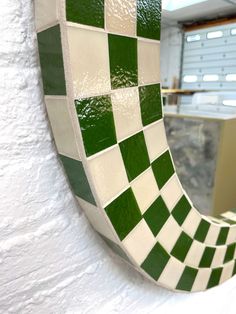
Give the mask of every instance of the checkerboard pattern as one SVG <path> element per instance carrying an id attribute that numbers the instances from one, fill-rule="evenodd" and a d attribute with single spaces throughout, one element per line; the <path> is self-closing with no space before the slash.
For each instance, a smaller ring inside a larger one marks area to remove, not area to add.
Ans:
<path id="1" fill-rule="evenodd" d="M 223 282 L 236 274 L 236 211 L 232 210 L 219 217 L 203 217 L 194 207 L 179 182 L 167 142 L 163 120 L 159 62 L 160 38 L 161 0 L 52 0 L 36 0 L 37 13 L 47 10 L 48 15 L 38 14 L 37 19 L 39 51 L 46 104 L 58 152 L 72 188 L 80 205 L 95 229 L 115 252 L 149 278 L 165 288 L 181 291 L 199 291 L 211 288 Z"/>

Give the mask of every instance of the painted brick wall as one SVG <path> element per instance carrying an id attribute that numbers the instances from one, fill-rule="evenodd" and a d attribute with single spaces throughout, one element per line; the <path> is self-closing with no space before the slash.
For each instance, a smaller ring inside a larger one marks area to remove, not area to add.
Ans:
<path id="1" fill-rule="evenodd" d="M 117 258 L 112 257 L 109 250 L 92 230 L 83 214 L 78 208 L 74 200 L 57 157 L 46 116 L 41 87 L 33 15 L 33 0 L 1 0 L 0 21 L 0 200 L 0 313 L 46 313 L 151 313 L 166 314 L 170 313 L 193 314 L 198 313 L 235 314 L 236 279 L 231 280 L 222 286 L 208 292 L 191 295 L 177 294 L 158 288 L 145 280 L 136 272 Z"/>

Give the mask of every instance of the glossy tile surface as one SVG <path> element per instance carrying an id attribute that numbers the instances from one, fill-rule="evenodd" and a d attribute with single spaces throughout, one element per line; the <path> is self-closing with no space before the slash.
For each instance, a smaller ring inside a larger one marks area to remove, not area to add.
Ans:
<path id="1" fill-rule="evenodd" d="M 183 195 L 174 208 L 172 212 L 172 216 L 173 216 L 180 226 L 182 226 L 184 222 L 189 214 L 192 208 L 192 207 L 185 195 Z"/>
<path id="2" fill-rule="evenodd" d="M 66 95 L 66 88 L 64 68 L 61 41 L 61 36 L 60 29 L 59 25 L 57 25 L 38 33 L 38 43 L 40 60 L 42 75 L 43 84 L 44 90 L 45 95 Z"/>
<path id="3" fill-rule="evenodd" d="M 160 231 L 157 236 L 157 239 L 160 243 L 166 250 L 167 252 L 171 252 L 174 247 L 176 243 L 176 239 L 178 239 L 182 231 L 179 227 L 177 223 L 171 215 L 170 215 L 168 219 L 165 223 Z"/>
<path id="4" fill-rule="evenodd" d="M 143 270 L 145 270 L 149 275 L 151 277 L 156 281 L 159 279 L 163 272 L 170 258 L 170 256 L 161 245 L 157 242 L 141 266 Z"/>
<path id="5" fill-rule="evenodd" d="M 161 28 L 160 24 L 161 20 L 161 0 L 137 0 L 137 32 L 138 36 L 147 38 L 151 39 L 160 40 L 160 32 Z"/>
<path id="6" fill-rule="evenodd" d="M 180 261 L 184 262 L 189 250 L 190 249 L 193 242 L 193 240 L 184 232 L 182 232 L 175 245 L 171 252 L 171 256 L 172 255 L 178 259 Z"/>
<path id="7" fill-rule="evenodd" d="M 148 209 L 144 214 L 144 217 L 146 221 L 154 236 L 158 236 L 157 235 L 160 231 L 168 219 L 170 215 L 168 209 L 161 196 L 156 199 L 156 200 Z"/>
<path id="8" fill-rule="evenodd" d="M 35 19 L 36 25 L 36 29 L 39 30 L 46 28 L 53 24 L 56 24 L 58 20 L 57 11 L 57 0 L 49 0 L 51 1 L 45 0 L 38 0 L 36 1 L 35 2 L 35 11 L 36 21 Z"/>
<path id="9" fill-rule="evenodd" d="M 71 117 L 67 105 L 67 98 L 46 98 L 45 100 L 48 114 L 49 116 L 50 122 L 54 136 L 58 152 L 64 155 L 69 156 L 75 159 L 81 160 L 81 155 L 80 157 L 79 151 L 76 144 L 76 136 L 71 123 Z M 60 123 L 57 122 L 60 121 Z"/>
<path id="10" fill-rule="evenodd" d="M 113 225 L 120 239 L 123 240 L 131 231 L 142 219 L 141 213 L 133 193 L 131 189 L 129 189 L 124 192 L 115 200 L 109 205 L 105 209 L 105 210 Z"/>
<path id="11" fill-rule="evenodd" d="M 155 179 L 153 172 L 151 168 L 148 169 L 143 173 L 135 180 L 131 183 L 131 186 L 137 201 L 140 209 L 142 213 L 144 213 L 160 194 L 160 192 Z"/>
<path id="12" fill-rule="evenodd" d="M 67 19 L 68 21 L 77 23 L 84 24 L 101 28 L 105 27 L 104 26 L 104 0 L 66 0 L 66 13 Z"/>
<path id="13" fill-rule="evenodd" d="M 112 89 L 136 86 L 138 85 L 138 75 L 137 52 L 137 39 L 129 37 L 122 36 L 110 34 L 108 35 L 109 41 L 109 47 L 110 65 L 111 81 Z"/>
<path id="14" fill-rule="evenodd" d="M 68 30 L 69 52 L 70 56 L 71 70 L 73 79 L 74 95 L 75 98 L 96 95 L 102 95 L 108 93 L 111 87 L 110 80 L 109 60 L 107 34 L 99 32 L 93 30 L 89 30 L 70 26 Z"/>
<path id="15" fill-rule="evenodd" d="M 160 66 L 159 62 L 160 58 L 160 44 L 155 42 L 151 42 L 142 40 L 138 40 L 138 67 L 139 83 L 140 85 L 149 84 L 154 84 L 160 82 Z"/>
<path id="16" fill-rule="evenodd" d="M 143 125 L 145 126 L 154 122 L 161 119 L 162 117 L 162 106 L 161 97 L 160 84 L 155 84 L 157 85 L 152 85 L 144 86 L 139 88 L 140 99 L 141 111 Z"/>
<path id="17" fill-rule="evenodd" d="M 93 179 L 94 185 L 102 204 L 105 204 L 117 195 L 122 190 L 128 187 L 129 184 L 122 158 L 119 146 L 114 146 L 113 148 L 96 156 L 94 159 L 89 160 L 88 164 L 90 171 L 93 175 Z M 117 169 L 115 177 L 114 174 L 114 169 Z"/>
<path id="18" fill-rule="evenodd" d="M 158 186 L 160 189 L 164 186 L 174 173 L 175 172 L 174 169 L 172 161 L 170 156 L 170 152 L 168 151 L 167 151 L 158 158 L 152 163 L 152 167 Z"/>
<path id="19" fill-rule="evenodd" d="M 106 27 L 109 32 L 114 33 L 112 32 L 131 36 L 135 36 L 136 34 L 136 0 L 123 1 L 117 0 L 106 0 Z"/>
<path id="20" fill-rule="evenodd" d="M 133 180 L 150 166 L 150 164 L 147 150 L 144 137 L 143 132 L 139 132 L 141 133 L 136 134 L 120 143 L 120 147 L 123 159 L 129 180 L 129 182 Z M 137 155 L 140 158 L 136 159 Z"/>
<path id="21" fill-rule="evenodd" d="M 94 226 L 95 230 L 108 239 L 109 239 L 114 242 L 112 243 L 117 243 L 118 241 L 113 233 L 109 224 L 106 220 L 103 219 L 103 214 L 99 208 L 94 205 L 93 205 L 78 197 L 77 198 L 79 204 L 82 208 L 84 212 L 90 223 Z"/>
<path id="22" fill-rule="evenodd" d="M 84 99 L 76 100 L 75 104 L 81 129 L 87 156 L 90 156 L 103 150 L 117 143 L 116 137 L 114 121 L 112 109 L 111 100 L 109 96 L 98 96 Z"/>
<path id="23" fill-rule="evenodd" d="M 143 262 L 147 255 L 151 250 L 155 244 L 156 240 L 145 221 L 145 220 L 142 219 L 138 225 L 133 229 L 123 242 L 124 247 L 129 251 L 133 259 L 135 259 L 139 265 Z"/>
<path id="24" fill-rule="evenodd" d="M 176 175 L 175 175 L 171 177 L 171 178 L 163 188 L 162 187 L 161 193 L 162 197 L 170 211 L 171 211 L 179 200 L 183 193 L 181 185 Z"/>
<path id="25" fill-rule="evenodd" d="M 168 146 L 163 120 L 161 120 L 145 128 L 144 133 L 146 143 L 149 155 L 150 161 L 154 161 L 158 157 L 167 150 Z"/>
<path id="26" fill-rule="evenodd" d="M 70 183 L 73 190 L 76 195 L 77 196 L 94 205 L 96 205 L 96 203 L 94 197 L 90 188 L 88 180 L 84 169 L 81 161 L 75 160 L 71 158 L 61 155 L 60 156 L 60 157 L 68 177 Z"/>
<path id="27" fill-rule="evenodd" d="M 141 113 L 139 103 L 139 94 L 137 88 L 128 88 L 126 89 L 122 89 L 118 91 L 113 92 L 111 96 L 113 111 L 115 122 L 117 138 L 118 140 L 122 140 L 142 130 Z"/>

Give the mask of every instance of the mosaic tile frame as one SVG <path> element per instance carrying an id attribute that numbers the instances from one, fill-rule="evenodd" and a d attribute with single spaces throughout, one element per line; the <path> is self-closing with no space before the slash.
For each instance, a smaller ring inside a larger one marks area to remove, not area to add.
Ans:
<path id="1" fill-rule="evenodd" d="M 206 290 L 222 283 L 236 274 L 236 209 L 217 217 L 202 216 L 194 207 L 179 182 L 166 138 L 163 120 L 159 65 L 161 0 L 36 0 L 36 26 L 38 34 L 38 43 L 46 105 L 58 151 L 72 188 L 78 201 L 94 228 L 114 251 L 145 276 L 159 285 L 172 290 L 193 292 Z"/>

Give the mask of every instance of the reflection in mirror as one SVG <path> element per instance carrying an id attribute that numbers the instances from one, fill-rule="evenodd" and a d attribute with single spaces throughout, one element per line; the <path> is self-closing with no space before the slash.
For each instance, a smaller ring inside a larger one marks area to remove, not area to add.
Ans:
<path id="1" fill-rule="evenodd" d="M 216 215 L 236 207 L 236 168 L 234 164 L 236 160 L 236 147 L 234 139 L 236 132 L 236 4 L 226 2 L 222 5 L 215 1 L 185 1 L 181 7 L 173 7 L 173 1 L 164 1 L 163 8 L 161 51 L 161 69 L 166 130 L 168 139 L 176 165 L 176 169 L 184 188 L 200 212 L 206 215 Z"/>

